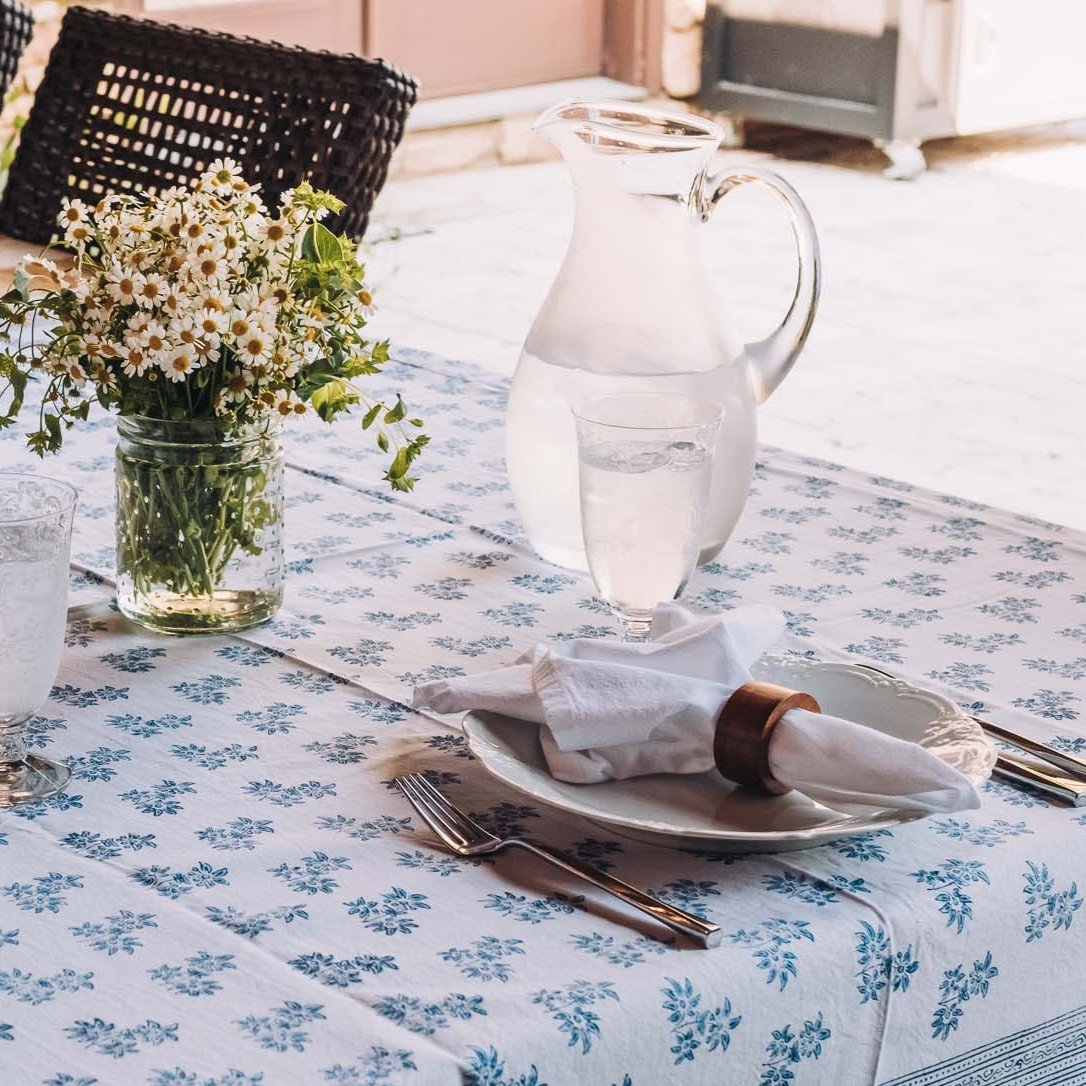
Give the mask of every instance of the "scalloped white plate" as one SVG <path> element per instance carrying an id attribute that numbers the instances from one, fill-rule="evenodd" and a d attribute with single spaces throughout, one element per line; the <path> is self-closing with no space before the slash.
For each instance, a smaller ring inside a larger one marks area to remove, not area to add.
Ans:
<path id="1" fill-rule="evenodd" d="M 756 795 L 725 780 L 716 772 L 689 776 L 657 775 L 593 785 L 566 784 L 549 776 L 539 743 L 537 727 L 489 713 L 472 712 L 462 722 L 471 749 L 493 776 L 542 804 L 583 816 L 621 834 L 667 846 L 726 851 L 784 851 L 818 846 L 834 840 L 914 820 L 920 816 L 879 808 L 847 815 L 825 807 L 796 792 L 778 798 Z M 827 712 L 926 746 L 979 785 L 989 777 L 996 753 L 979 726 L 943 696 L 897 679 L 886 678 L 853 664 L 821 662 L 798 656 L 765 656 L 753 669 L 754 678 L 810 692 Z"/>

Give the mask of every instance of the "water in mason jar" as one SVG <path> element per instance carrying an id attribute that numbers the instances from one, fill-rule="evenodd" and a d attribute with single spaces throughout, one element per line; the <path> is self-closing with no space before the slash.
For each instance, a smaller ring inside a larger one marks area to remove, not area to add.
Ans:
<path id="1" fill-rule="evenodd" d="M 0 723 L 19 719 L 38 710 L 46 701 L 58 671 L 64 641 L 68 582 L 68 557 L 66 547 L 58 546 L 54 555 L 20 558 L 17 553 L 0 554 Z"/>
<path id="2" fill-rule="evenodd" d="M 580 497 L 585 548 L 591 572 L 601 596 L 624 611 L 647 611 L 680 593 L 694 569 L 703 530 L 712 464 L 712 449 L 691 440 L 666 440 L 656 441 L 604 440 L 582 447 L 580 455 Z"/>

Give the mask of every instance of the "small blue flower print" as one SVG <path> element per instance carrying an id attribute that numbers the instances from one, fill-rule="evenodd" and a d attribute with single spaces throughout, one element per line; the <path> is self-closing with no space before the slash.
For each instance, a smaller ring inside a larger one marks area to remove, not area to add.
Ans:
<path id="1" fill-rule="evenodd" d="M 288 808 L 314 800 L 336 795 L 336 786 L 332 783 L 324 783 L 314 780 L 288 786 L 268 779 L 261 781 L 254 780 L 248 782 L 244 789 L 245 793 L 265 802 L 281 807 Z"/>
<path id="2" fill-rule="evenodd" d="M 945 521 L 931 525 L 929 529 L 931 531 L 959 541 L 974 541 L 983 539 L 983 534 L 979 529 L 986 527 L 985 522 L 974 517 L 952 517 Z"/>
<path id="3" fill-rule="evenodd" d="M 1031 942 L 1042 938 L 1045 930 L 1050 927 L 1054 930 L 1069 929 L 1076 913 L 1082 906 L 1082 898 L 1078 895 L 1076 882 L 1072 882 L 1067 889 L 1058 890 L 1046 864 L 1037 864 L 1032 861 L 1027 861 L 1028 870 L 1023 874 L 1025 884 L 1023 890 L 1027 905 L 1026 941 Z"/>
<path id="4" fill-rule="evenodd" d="M 366 699 L 348 702 L 347 706 L 349 710 L 375 722 L 390 725 L 398 724 L 408 718 L 408 708 L 396 702 L 381 701 L 374 699 Z"/>
<path id="5" fill-rule="evenodd" d="M 252 939 L 273 929 L 275 922 L 289 924 L 297 920 L 307 920 L 310 916 L 305 906 L 297 905 L 275 907 L 256 913 L 246 913 L 232 906 L 221 908 L 217 906 L 207 906 L 203 914 L 211 921 L 231 932 Z"/>
<path id="6" fill-rule="evenodd" d="M 379 666 L 384 663 L 387 655 L 393 647 L 391 642 L 366 638 L 362 638 L 350 646 L 338 645 L 329 650 L 331 655 L 350 665 L 358 667 Z"/>
<path id="7" fill-rule="evenodd" d="M 511 553 L 495 551 L 479 552 L 459 551 L 448 555 L 449 561 L 470 568 L 484 570 L 493 568 L 500 564 L 511 560 L 513 556 Z"/>
<path id="8" fill-rule="evenodd" d="M 296 670 L 281 674 L 279 678 L 281 682 L 301 692 L 320 695 L 329 693 L 337 686 L 346 684 L 346 680 L 340 677 L 313 671 Z"/>
<path id="9" fill-rule="evenodd" d="M 475 1016 L 487 1016 L 482 996 L 470 996 L 454 993 L 437 1002 L 425 1003 L 417 997 L 406 995 L 390 995 L 375 1001 L 374 1008 L 383 1016 L 413 1032 L 430 1037 L 439 1030 L 449 1027 L 452 1019 L 468 1020 Z"/>
<path id="10" fill-rule="evenodd" d="M 1045 718 L 1057 720 L 1076 720 L 1080 714 L 1078 709 L 1071 708 L 1070 703 L 1082 700 L 1073 691 L 1065 690 L 1057 691 L 1045 687 L 1028 697 L 1019 697 L 1012 700 L 1012 705 L 1025 711 Z"/>
<path id="11" fill-rule="evenodd" d="M 1060 661 L 1049 658 L 1040 658 L 1028 659 L 1023 661 L 1024 666 L 1030 670 L 1058 676 L 1065 679 L 1078 680 L 1086 678 L 1086 657 L 1076 657 L 1074 660 Z"/>
<path id="12" fill-rule="evenodd" d="M 140 885 L 154 890 L 161 895 L 173 901 L 197 889 L 208 889 L 222 885 L 228 885 L 228 869 L 224 867 L 217 867 L 205 861 L 194 864 L 188 871 L 175 871 L 168 866 L 154 865 L 137 867 L 129 876 Z"/>
<path id="13" fill-rule="evenodd" d="M 483 900 L 484 907 L 495 911 L 514 920 L 533 925 L 564 915 L 572 914 L 583 905 L 583 896 L 568 897 L 560 893 L 556 893 L 543 898 L 531 898 L 508 891 L 500 893 L 490 893 Z"/>
<path id="14" fill-rule="evenodd" d="M 528 573 L 515 576 L 509 581 L 516 587 L 542 595 L 552 595 L 574 586 L 578 583 L 576 578 L 566 574 L 541 574 Z"/>
<path id="15" fill-rule="evenodd" d="M 823 508 L 814 506 L 796 507 L 768 506 L 761 509 L 759 514 L 762 519 L 773 520 L 795 525 L 803 525 L 812 520 L 829 516 L 829 511 Z"/>
<path id="16" fill-rule="evenodd" d="M 385 834 L 400 834 L 410 829 L 411 823 L 409 817 L 399 818 L 392 816 L 380 816 L 374 819 L 360 822 L 354 817 L 336 815 L 334 816 L 321 816 L 315 821 L 318 828 L 344 834 L 349 837 L 364 841 L 373 840 Z"/>
<path id="17" fill-rule="evenodd" d="M 611 1000 L 618 1002 L 619 997 L 611 982 L 576 980 L 558 989 L 540 991 L 533 994 L 532 1002 L 543 1006 L 557 1024 L 560 1032 L 566 1034 L 570 1048 L 580 1046 L 581 1055 L 586 1055 L 591 1049 L 593 1040 L 601 1035 L 601 1017 L 589 1008 L 600 1002 Z"/>
<path id="18" fill-rule="evenodd" d="M 258 749 L 255 745 L 243 746 L 237 742 L 218 748 L 210 748 L 202 744 L 191 743 L 189 744 L 174 744 L 169 749 L 173 756 L 200 768 L 212 771 L 226 767 L 229 763 L 238 763 L 259 759 Z"/>
<path id="19" fill-rule="evenodd" d="M 197 837 L 215 849 L 222 850 L 245 850 L 250 851 L 256 848 L 256 840 L 260 835 L 274 833 L 271 820 L 240 817 L 232 820 L 223 827 L 207 827 L 197 832 Z"/>
<path id="20" fill-rule="evenodd" d="M 142 813 L 157 817 L 175 815 L 184 810 L 181 797 L 195 794 L 197 790 L 194 781 L 176 781 L 167 779 L 147 789 L 131 789 L 119 794 L 120 799 L 131 803 Z"/>
<path id="21" fill-rule="evenodd" d="M 496 651 L 509 647 L 512 643 L 511 638 L 503 635 L 485 635 L 478 638 L 467 640 L 457 637 L 444 635 L 439 637 L 432 638 L 430 643 L 437 647 L 450 651 L 466 657 L 475 658 L 482 656 L 489 652 Z"/>
<path id="22" fill-rule="evenodd" d="M 116 913 L 106 916 L 103 921 L 95 923 L 89 921 L 69 928 L 74 937 L 87 943 L 90 948 L 112 956 L 119 953 L 130 955 L 143 945 L 142 940 L 134 933 L 158 926 L 153 913 L 137 913 L 123 908 Z"/>
<path id="23" fill-rule="evenodd" d="M 827 535 L 833 538 L 842 540 L 852 544 L 871 546 L 885 539 L 900 535 L 900 529 L 892 525 L 876 525 L 863 529 L 839 525 L 828 529 Z"/>
<path id="24" fill-rule="evenodd" d="M 124 714 L 105 717 L 106 724 L 116 728 L 128 735 L 137 738 L 150 738 L 171 730 L 191 727 L 192 719 L 190 715 L 165 714 L 156 718 L 146 718 L 133 714 Z"/>
<path id="25" fill-rule="evenodd" d="M 347 567 L 364 572 L 369 578 L 378 579 L 394 579 L 399 577 L 402 567 L 410 564 L 410 559 L 404 556 L 393 555 L 386 552 L 382 552 L 373 555 L 347 561 Z"/>
<path id="26" fill-rule="evenodd" d="M 785 531 L 767 531 L 758 535 L 742 540 L 742 545 L 761 552 L 772 555 L 785 555 L 790 554 L 796 537 L 793 533 Z"/>
<path id="27" fill-rule="evenodd" d="M 940 1000 L 932 1019 L 932 1037 L 946 1041 L 950 1034 L 957 1030 L 963 1013 L 962 1005 L 974 998 L 983 998 L 987 996 L 990 982 L 997 976 L 999 971 L 992 963 L 992 954 L 989 950 L 984 959 L 977 959 L 968 974 L 964 972 L 964 964 L 945 971 L 940 987 Z"/>
<path id="28" fill-rule="evenodd" d="M 272 875 L 282 880 L 295 892 L 315 895 L 319 893 L 329 894 L 339 887 L 338 880 L 332 876 L 334 871 L 351 870 L 351 865 L 347 858 L 342 856 L 332 856 L 319 850 L 303 857 L 296 865 L 283 863 L 268 870 Z"/>
<path id="29" fill-rule="evenodd" d="M 255 730 L 268 736 L 288 733 L 294 730 L 296 726 L 295 722 L 298 718 L 306 715 L 306 710 L 302 705 L 294 703 L 276 702 L 260 708 L 245 710 L 237 714 L 235 719 L 250 726 Z"/>
<path id="30" fill-rule="evenodd" d="M 69 705 L 76 708 L 84 708 L 96 706 L 101 702 L 110 702 L 120 700 L 127 700 L 130 687 L 118 688 L 107 685 L 94 690 L 85 690 L 70 685 L 54 686 L 50 694 L 50 699 L 55 702 Z"/>
<path id="31" fill-rule="evenodd" d="M 988 692 L 992 687 L 987 677 L 994 673 L 988 666 L 978 663 L 968 663 L 956 662 L 943 669 L 928 671 L 929 677 L 955 688 L 968 691 Z"/>
<path id="32" fill-rule="evenodd" d="M 108 625 L 105 621 L 80 618 L 69 621 L 66 628 L 65 641 L 66 647 L 87 647 L 93 642 L 95 634 L 108 630 Z"/>
<path id="33" fill-rule="evenodd" d="M 658 940 L 641 937 L 631 941 L 618 942 L 614 937 L 594 933 L 585 935 L 574 935 L 571 940 L 574 947 L 579 950 L 616 966 L 629 968 L 646 961 L 647 957 L 666 953 L 667 946 Z"/>
<path id="34" fill-rule="evenodd" d="M 368 624 L 400 632 L 413 630 L 421 626 L 430 626 L 441 622 L 442 618 L 441 613 L 416 611 L 411 613 L 398 615 L 385 611 L 369 611 L 362 616 Z"/>
<path id="35" fill-rule="evenodd" d="M 191 702 L 201 705 L 221 705 L 229 698 L 228 691 L 241 686 L 241 681 L 235 677 L 230 677 L 214 674 L 198 680 L 184 682 L 172 685 L 171 689 Z"/>
<path id="36" fill-rule="evenodd" d="M 882 582 L 885 587 L 895 589 L 917 597 L 930 598 L 945 595 L 946 589 L 942 587 L 946 580 L 941 574 L 913 572 L 900 577 L 891 578 Z"/>
<path id="37" fill-rule="evenodd" d="M 1063 583 L 1071 579 L 1071 575 L 1067 571 L 1047 569 L 1030 573 L 1020 570 L 1012 570 L 1000 571 L 993 575 L 995 580 L 1005 583 L 1014 584 L 1030 589 L 1045 589 L 1057 584 Z"/>
<path id="38" fill-rule="evenodd" d="M 836 841 L 824 846 L 852 860 L 884 862 L 886 858 L 886 850 L 879 841 L 880 837 L 893 837 L 893 830 L 875 830 L 870 833 L 861 833 L 854 837 L 846 837 L 841 841 Z"/>
<path id="39" fill-rule="evenodd" d="M 467 977 L 483 982 L 499 981 L 504 983 L 509 980 L 514 971 L 507 958 L 526 954 L 521 939 L 502 939 L 492 936 L 485 936 L 476 940 L 468 948 L 450 948 L 442 952 L 440 956 L 443 960 L 453 963 Z"/>
<path id="40" fill-rule="evenodd" d="M 333 764 L 357 764 L 367 759 L 366 748 L 377 745 L 376 737 L 368 735 L 357 735 L 350 732 L 326 741 L 315 741 L 304 745 L 303 749 L 316 755 L 326 762 Z"/>
<path id="41" fill-rule="evenodd" d="M 129 762 L 131 758 L 131 751 L 125 749 L 100 746 L 84 753 L 67 757 L 66 762 L 74 777 L 82 781 L 111 781 L 117 774 L 117 765 Z"/>
<path id="42" fill-rule="evenodd" d="M 939 640 L 950 646 L 964 648 L 989 655 L 1022 644 L 1022 636 L 1017 633 L 1005 633 L 998 632 L 982 635 L 977 635 L 962 633 L 941 634 Z"/>
<path id="43" fill-rule="evenodd" d="M 414 590 L 432 599 L 444 601 L 452 601 L 466 599 L 469 594 L 464 590 L 471 586 L 472 582 L 469 578 L 445 577 L 435 582 L 417 585 Z"/>
<path id="44" fill-rule="evenodd" d="M 37 976 L 15 968 L 8 972 L 0 970 L 0 992 L 10 996 L 20 1003 L 36 1006 L 52 1001 L 58 994 L 94 989 L 93 972 L 81 974 L 66 968 L 51 976 Z"/>
<path id="45" fill-rule="evenodd" d="M 766 1047 L 766 1061 L 762 1064 L 759 1086 L 792 1086 L 795 1076 L 790 1067 L 807 1060 L 816 1060 L 820 1058 L 825 1043 L 832 1037 L 831 1031 L 824 1025 L 823 1016 L 820 1011 L 814 1019 L 805 1020 L 803 1027 L 786 1025 L 772 1032 L 771 1038 Z"/>
<path id="46" fill-rule="evenodd" d="M 251 668 L 260 667 L 273 660 L 282 658 L 283 653 L 278 650 L 262 646 L 238 644 L 229 644 L 215 650 L 215 654 L 223 659 L 241 666 Z"/>
<path id="47" fill-rule="evenodd" d="M 784 949 L 787 945 L 805 940 L 814 943 L 815 937 L 807 921 L 792 921 L 781 918 L 771 918 L 750 929 L 741 929 L 725 937 L 733 945 L 751 948 L 757 968 L 765 972 L 767 984 L 776 984 L 779 991 L 784 991 L 790 980 L 798 976 L 798 957 L 793 951 Z"/>
<path id="48" fill-rule="evenodd" d="M 907 642 L 901 639 L 872 635 L 861 642 L 851 643 L 844 646 L 844 650 L 851 654 L 878 660 L 882 662 L 900 664 L 904 664 L 904 658 L 901 652 Z"/>
<path id="49" fill-rule="evenodd" d="M 902 521 L 907 519 L 907 515 L 902 510 L 908 506 L 904 500 L 885 497 L 877 497 L 873 504 L 854 507 L 855 511 L 877 520 L 886 521 Z"/>
<path id="50" fill-rule="evenodd" d="M 312 952 L 291 960 L 287 963 L 300 972 L 330 987 L 344 988 L 363 983 L 366 975 L 379 975 L 387 971 L 397 971 L 398 967 L 393 957 L 388 955 L 381 956 L 368 954 L 346 959 L 335 959 L 333 955 Z"/>
<path id="51" fill-rule="evenodd" d="M 368 900 L 362 897 L 344 903 L 350 916 L 355 917 L 369 930 L 389 936 L 409 934 L 418 927 L 418 923 L 410 914 L 420 910 L 430 910 L 427 896 L 420 893 L 412 893 L 394 886 L 377 900 Z"/>
<path id="52" fill-rule="evenodd" d="M 221 989 L 222 985 L 216 977 L 220 973 L 235 970 L 234 955 L 230 954 L 213 955 L 205 950 L 186 958 L 181 965 L 164 964 L 147 971 L 151 979 L 160 982 L 174 994 L 196 998 L 212 995 Z"/>
<path id="53" fill-rule="evenodd" d="M 863 1003 L 878 1000 L 882 991 L 889 985 L 892 991 L 904 992 L 908 989 L 911 978 L 919 968 L 919 961 L 915 958 L 912 945 L 896 952 L 892 950 L 890 940 L 882 924 L 876 927 L 866 921 L 861 921 L 861 930 L 855 933 L 858 971 L 857 975 L 857 988 Z"/>
<path id="54" fill-rule="evenodd" d="M 486 1050 L 474 1048 L 466 1071 L 465 1086 L 548 1086 L 538 1078 L 538 1071 L 535 1065 L 531 1066 L 529 1071 L 515 1077 L 506 1075 L 506 1065 L 495 1048 L 490 1047 Z"/>
<path id="55" fill-rule="evenodd" d="M 836 552 L 833 556 L 826 558 L 816 558 L 810 564 L 836 576 L 864 576 L 866 572 L 865 566 L 870 562 L 870 557 L 860 552 Z"/>
<path id="56" fill-rule="evenodd" d="M 972 918 L 972 899 L 962 887 L 978 884 L 990 885 L 990 881 L 983 862 L 949 859 L 933 869 L 922 869 L 911 873 L 911 877 L 927 890 L 934 894 L 939 906 L 939 912 L 946 917 L 947 926 L 956 928 L 958 934 L 962 934 L 966 922 Z"/>
<path id="57" fill-rule="evenodd" d="M 1029 597 L 1006 596 L 999 600 L 979 605 L 975 608 L 983 614 L 991 616 L 1013 624 L 1034 624 L 1038 621 L 1036 616 L 1033 612 L 1039 605 L 1035 598 Z"/>
<path id="58" fill-rule="evenodd" d="M 805 874 L 786 871 L 778 873 L 770 873 L 762 875 L 762 883 L 766 889 L 803 902 L 820 907 L 834 903 L 839 900 L 836 894 L 824 884 L 818 881 L 813 881 Z"/>
<path id="59" fill-rule="evenodd" d="M 733 1013 L 731 1001 L 725 998 L 719 1006 L 712 1008 L 702 1007 L 702 996 L 696 992 L 689 978 L 680 981 L 668 978 L 668 986 L 662 990 L 664 1011 L 667 1012 L 669 1026 L 674 1043 L 670 1049 L 676 1065 L 693 1060 L 697 1051 L 704 1046 L 707 1051 L 718 1051 L 722 1054 L 728 1050 L 732 1034 L 742 1022 L 742 1017 Z"/>
<path id="60" fill-rule="evenodd" d="M 178 1024 L 164 1025 L 149 1019 L 142 1024 L 134 1027 L 119 1028 L 114 1024 L 97 1017 L 91 1021 L 79 1020 L 64 1030 L 69 1038 L 86 1048 L 99 1054 L 116 1058 L 138 1052 L 141 1044 L 155 1046 L 178 1041 Z"/>
<path id="61" fill-rule="evenodd" d="M 941 620 L 942 616 L 939 611 L 935 610 L 915 608 L 899 611 L 883 608 L 863 608 L 860 613 L 867 620 L 883 625 L 887 625 L 902 629 L 911 629 L 923 624 Z"/>
<path id="62" fill-rule="evenodd" d="M 851 590 L 847 585 L 826 583 L 813 586 L 803 586 L 788 584 L 780 584 L 771 586 L 771 591 L 780 598 L 795 600 L 803 603 L 812 604 L 822 603 L 828 600 L 849 595 Z"/>
<path id="63" fill-rule="evenodd" d="M 263 1048 L 283 1053 L 291 1050 L 302 1052 L 311 1038 L 303 1026 L 325 1018 L 322 1004 L 304 1004 L 288 1000 L 265 1016 L 250 1015 L 236 1021 L 243 1034 L 256 1041 Z"/>
<path id="64" fill-rule="evenodd" d="M 1059 552 L 1062 546 L 1059 542 L 1047 540 L 1036 537 L 1029 537 L 1019 544 L 1008 544 L 1003 547 L 1004 553 L 1022 558 L 1029 561 L 1044 563 L 1058 561 L 1060 557 Z"/>
<path id="65" fill-rule="evenodd" d="M 987 825 L 973 826 L 970 822 L 951 818 L 933 821 L 932 827 L 937 834 L 973 844 L 991 848 L 1012 838 L 1034 833 L 1024 822 L 1009 822 L 1003 819 L 996 819 Z"/>
<path id="66" fill-rule="evenodd" d="M 108 653 L 98 657 L 100 661 L 115 670 L 128 673 L 143 673 L 153 670 L 156 666 L 153 661 L 163 658 L 166 654 L 166 650 L 158 647 L 138 646 L 119 652 Z"/>
<path id="67" fill-rule="evenodd" d="M 515 602 L 498 607 L 486 609 L 482 612 L 483 616 L 503 626 L 510 627 L 532 627 L 538 624 L 538 616 L 543 613 L 544 609 L 541 605 L 533 603 Z"/>
<path id="68" fill-rule="evenodd" d="M 157 847 L 154 834 L 126 834 L 115 837 L 103 837 L 99 834 L 88 831 L 76 831 L 66 835 L 59 841 L 64 845 L 91 859 L 104 860 L 119 858 L 123 851 L 140 851 L 144 849 L 153 849 Z"/>
<path id="69" fill-rule="evenodd" d="M 0 887 L 0 895 L 7 898 L 17 909 L 38 914 L 46 912 L 57 913 L 68 904 L 67 891 L 83 888 L 83 877 L 55 872 L 35 877 L 29 883 L 14 883 Z"/>

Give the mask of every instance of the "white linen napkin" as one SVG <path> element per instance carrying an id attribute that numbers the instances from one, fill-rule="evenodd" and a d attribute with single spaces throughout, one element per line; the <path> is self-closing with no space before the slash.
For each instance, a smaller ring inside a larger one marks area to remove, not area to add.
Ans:
<path id="1" fill-rule="evenodd" d="M 540 725 L 540 741 L 551 774 L 563 781 L 586 784 L 653 773 L 700 773 L 714 768 L 713 739 L 718 712 L 734 691 L 750 679 L 749 667 L 784 634 L 784 617 L 773 608 L 757 605 L 705 619 L 696 618 L 674 603 L 657 608 L 650 641 L 638 644 L 584 638 L 557 645 L 537 645 L 510 666 L 479 675 L 428 682 L 415 688 L 413 705 L 445 713 L 484 709 Z M 968 778 L 921 746 L 836 717 L 795 708 L 786 713 L 774 730 L 768 754 L 774 777 L 820 803 L 841 810 L 867 805 L 931 813 L 974 808 L 981 802 Z"/>

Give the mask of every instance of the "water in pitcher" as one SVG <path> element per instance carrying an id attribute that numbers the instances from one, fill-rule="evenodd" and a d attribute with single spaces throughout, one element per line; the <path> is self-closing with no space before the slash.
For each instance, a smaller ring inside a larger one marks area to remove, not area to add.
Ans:
<path id="1" fill-rule="evenodd" d="M 650 612 L 658 603 L 678 597 L 693 571 L 704 524 L 713 454 L 711 446 L 687 440 L 646 443 L 604 440 L 580 447 L 580 489 L 585 550 L 598 593 L 621 612 Z"/>
<path id="2" fill-rule="evenodd" d="M 644 394 L 673 394 L 722 403 L 727 413 L 743 390 L 743 375 L 732 366 L 692 373 L 626 374 L 614 371 L 598 372 L 549 364 L 526 352 L 521 358 L 509 402 L 507 429 L 507 464 L 527 536 L 541 557 L 558 565 L 579 570 L 587 570 L 579 507 L 577 438 L 572 406 L 603 395 Z M 733 505 L 737 516 L 753 464 L 749 412 L 735 411 L 721 431 L 709 512 L 729 516 Z M 727 534 L 710 524 L 702 540 L 702 560 L 718 551 Z"/>

